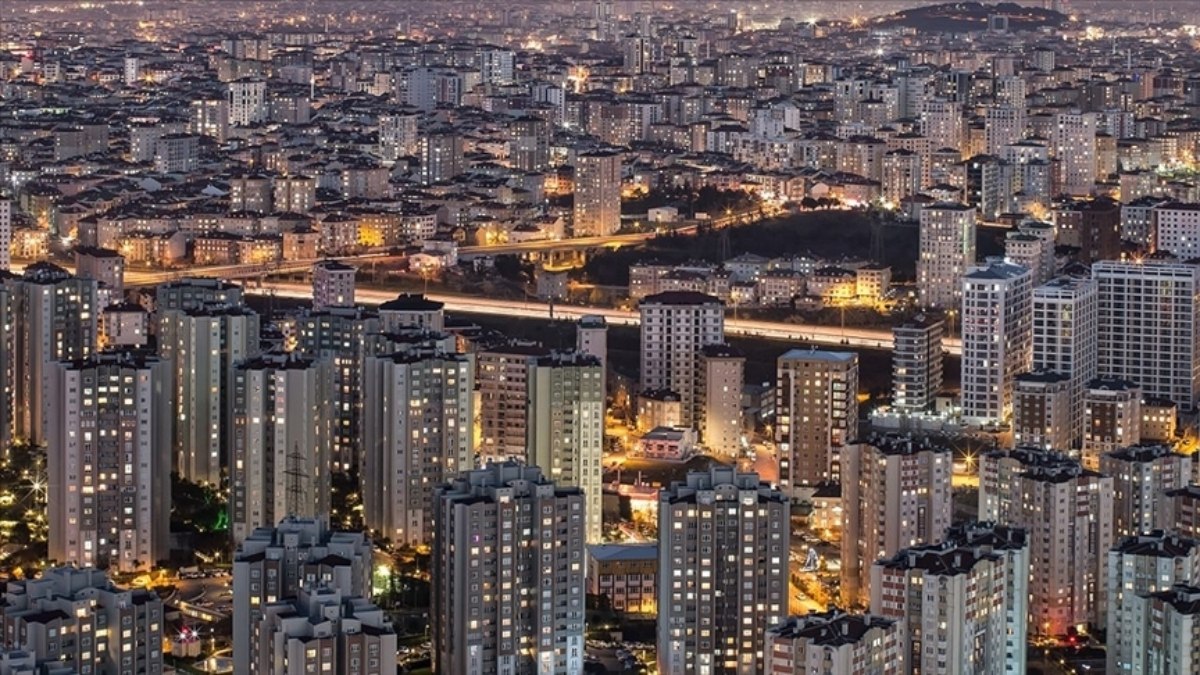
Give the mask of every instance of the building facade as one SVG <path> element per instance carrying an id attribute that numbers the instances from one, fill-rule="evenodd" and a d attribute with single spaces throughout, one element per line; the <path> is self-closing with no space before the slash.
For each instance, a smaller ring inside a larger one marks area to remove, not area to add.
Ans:
<path id="1" fill-rule="evenodd" d="M 721 672 L 762 673 L 766 662 L 766 628 L 780 624 L 788 613 L 788 578 L 790 501 L 783 493 L 760 482 L 757 473 L 741 474 L 730 468 L 714 467 L 708 472 L 690 472 L 685 482 L 677 482 L 660 492 L 658 511 L 659 528 L 658 669 L 666 675 L 714 675 Z"/>
<path id="2" fill-rule="evenodd" d="M 433 543 L 432 616 L 433 663 L 438 672 L 478 675 L 507 672 L 536 672 L 548 675 L 569 675 L 583 671 L 585 602 L 585 497 L 578 488 L 559 487 L 536 468 L 508 462 L 465 473 L 438 489 L 434 509 L 436 533 Z"/>
<path id="3" fill-rule="evenodd" d="M 169 363 L 138 352 L 108 352 L 80 360 L 51 363 L 47 379 L 47 447 L 49 554 L 53 560 L 85 567 L 99 566 L 123 572 L 147 571 L 169 556 L 169 517 L 171 506 L 170 463 L 164 450 L 169 447 L 173 424 L 170 407 L 171 375 Z"/>

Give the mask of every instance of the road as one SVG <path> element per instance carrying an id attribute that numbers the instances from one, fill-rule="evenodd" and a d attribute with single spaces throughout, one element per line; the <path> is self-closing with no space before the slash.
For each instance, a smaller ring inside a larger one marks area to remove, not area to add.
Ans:
<path id="1" fill-rule="evenodd" d="M 794 342 L 857 348 L 890 350 L 893 346 L 892 333 L 887 330 L 851 328 L 727 318 L 725 322 L 725 334 L 733 336 L 766 338 Z M 626 310 L 555 305 L 552 314 L 549 304 L 538 301 L 520 301 L 442 294 L 428 294 L 427 298 L 444 303 L 448 311 L 463 313 L 542 319 L 577 319 L 583 316 L 601 316 L 611 325 L 636 326 L 639 322 L 638 312 Z M 251 287 L 246 290 L 251 294 L 274 294 L 280 297 L 311 300 L 311 285 L 297 283 L 266 281 L 260 288 Z M 356 301 L 368 305 L 377 305 L 395 298 L 396 292 L 360 289 L 356 293 Z M 944 341 L 945 351 L 953 356 L 961 353 L 961 342 L 955 338 Z"/>

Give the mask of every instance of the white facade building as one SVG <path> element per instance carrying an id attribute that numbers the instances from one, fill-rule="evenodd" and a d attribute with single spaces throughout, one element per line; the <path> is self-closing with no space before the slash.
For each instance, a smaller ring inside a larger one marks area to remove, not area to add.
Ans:
<path id="1" fill-rule="evenodd" d="M 939 203 L 921 209 L 919 232 L 919 255 L 917 263 L 917 280 L 919 299 L 922 306 L 953 310 L 959 306 L 962 288 L 961 279 L 975 263 L 976 231 L 976 209 L 964 205 L 952 203 Z"/>
<path id="2" fill-rule="evenodd" d="M 588 354 L 573 352 L 555 354 L 535 359 L 530 363 L 526 380 L 528 402 L 526 427 L 528 436 L 526 461 L 529 465 L 540 467 L 544 474 L 558 485 L 577 487 L 583 491 L 586 507 L 585 539 L 588 544 L 602 543 L 602 519 L 603 505 L 601 465 L 605 426 L 605 389 L 603 368 L 596 358 Z"/>
<path id="3" fill-rule="evenodd" d="M 1144 395 L 1171 399 L 1185 412 L 1193 410 L 1200 393 L 1200 347 L 1197 343 L 1197 331 L 1200 327 L 1200 266 L 1166 261 L 1098 261 L 1093 265 L 1092 276 L 1097 281 L 1099 296 L 1099 375 L 1133 381 L 1142 387 Z"/>
<path id="4" fill-rule="evenodd" d="M 1031 272 L 1026 268 L 1006 263 L 992 263 L 974 269 L 962 278 L 962 408 L 964 421 L 969 424 L 980 425 L 1003 423 L 1011 417 L 1013 390 L 1016 375 L 1029 370 L 1032 358 L 1031 339 Z"/>
<path id="5" fill-rule="evenodd" d="M 147 571 L 169 556 L 169 516 L 171 505 L 170 461 L 165 451 L 170 445 L 172 422 L 170 402 L 171 364 L 136 352 L 111 352 L 76 361 L 65 361 L 49 365 L 47 435 L 49 556 L 55 560 L 83 567 L 99 566 L 124 572 Z"/>
<path id="6" fill-rule="evenodd" d="M 699 413 L 697 404 L 698 396 L 697 368 L 701 349 L 707 345 L 724 343 L 724 304 L 716 297 L 694 292 L 674 291 L 645 297 L 639 304 L 641 335 L 640 364 L 641 388 L 645 390 L 669 390 L 678 394 L 682 402 L 683 424 L 690 426 L 696 425 Z"/>
<path id="7" fill-rule="evenodd" d="M 658 511 L 659 530 L 658 615 L 658 669 L 665 675 L 714 675 L 721 672 L 762 673 L 766 660 L 766 628 L 780 624 L 788 614 L 789 586 L 788 576 L 790 500 L 781 492 L 761 483 L 756 473 L 737 473 L 733 468 L 713 467 L 707 472 L 690 472 L 685 482 L 677 482 L 660 492 Z"/>
<path id="8" fill-rule="evenodd" d="M 270 527 L 287 516 L 315 518 L 330 512 L 332 429 L 334 419 L 331 362 L 302 359 L 294 352 L 290 354 L 267 354 L 235 365 L 231 395 L 233 433 L 230 467 L 230 528 L 235 546 L 259 527 Z"/>
<path id="9" fill-rule="evenodd" d="M 585 573 L 585 497 L 578 488 L 563 487 L 544 477 L 539 468 L 504 462 L 466 473 L 437 490 L 433 514 L 432 601 L 431 626 L 434 668 L 439 672 L 472 675 L 530 670 L 545 675 L 572 675 L 583 672 L 586 586 Z"/>
<path id="10" fill-rule="evenodd" d="M 394 544 L 425 545 L 432 540 L 434 493 L 436 487 L 473 466 L 473 370 L 471 361 L 466 356 L 446 354 L 399 353 L 388 356 L 368 357 L 364 368 L 365 400 L 377 403 L 365 406 L 363 429 L 363 451 L 365 458 L 361 472 L 365 524 L 372 530 L 390 539 Z"/>
<path id="11" fill-rule="evenodd" d="M 951 522 L 951 496 L 952 454 L 949 446 L 915 442 L 911 439 L 896 436 L 875 438 L 842 448 L 841 492 L 843 507 L 841 570 L 842 601 L 847 606 L 868 604 L 871 564 L 906 548 L 922 544 L 939 542 Z"/>

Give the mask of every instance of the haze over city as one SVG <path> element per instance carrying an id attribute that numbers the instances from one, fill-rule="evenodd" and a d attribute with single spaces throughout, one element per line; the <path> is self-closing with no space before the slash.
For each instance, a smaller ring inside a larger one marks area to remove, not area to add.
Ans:
<path id="1" fill-rule="evenodd" d="M 1193 0 L 846 1 L 764 0 L 368 1 L 12 0 L 0 11 L 0 675 L 272 674 L 661 675 L 1196 675 L 1200 668 L 1200 6 Z"/>

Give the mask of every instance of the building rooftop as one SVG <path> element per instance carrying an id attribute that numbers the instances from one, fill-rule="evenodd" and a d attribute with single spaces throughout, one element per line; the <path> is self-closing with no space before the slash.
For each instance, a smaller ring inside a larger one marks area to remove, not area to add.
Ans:
<path id="1" fill-rule="evenodd" d="M 377 306 L 379 311 L 413 311 L 428 312 L 439 311 L 444 308 L 444 303 L 431 300 L 420 294 L 400 294 L 394 299 Z"/>
<path id="2" fill-rule="evenodd" d="M 606 544 L 592 545 L 588 547 L 589 555 L 594 559 L 601 562 L 636 561 L 642 561 L 657 560 L 658 554 L 658 543 L 635 543 L 633 544 Z"/>
<path id="3" fill-rule="evenodd" d="M 1176 454 L 1171 447 L 1161 444 L 1146 443 L 1124 447 L 1107 453 L 1108 457 L 1118 460 L 1133 463 L 1145 463 Z"/>
<path id="4" fill-rule="evenodd" d="M 880 616 L 849 614 L 837 609 L 831 609 L 825 612 L 817 612 L 786 619 L 783 624 L 770 629 L 771 636 L 776 638 L 791 639 L 804 639 L 816 646 L 836 647 L 856 643 L 860 640 L 872 629 L 889 629 L 895 625 L 894 621 Z"/>
<path id="5" fill-rule="evenodd" d="M 669 291 L 644 297 L 641 302 L 641 306 L 650 305 L 723 305 L 722 301 L 717 297 L 693 291 Z"/>
<path id="6" fill-rule="evenodd" d="M 857 360 L 857 354 L 853 352 L 843 352 L 820 350 L 814 348 L 808 349 L 796 348 L 788 351 L 779 357 L 779 361 L 798 361 L 802 360 L 811 361 L 824 361 L 844 363 Z"/>
<path id="7" fill-rule="evenodd" d="M 1191 555 L 1200 544 L 1196 540 L 1160 530 L 1156 530 L 1151 532 L 1135 536 L 1127 537 L 1116 544 L 1112 550 L 1127 555 L 1135 555 L 1162 558 L 1178 558 Z"/>

